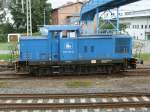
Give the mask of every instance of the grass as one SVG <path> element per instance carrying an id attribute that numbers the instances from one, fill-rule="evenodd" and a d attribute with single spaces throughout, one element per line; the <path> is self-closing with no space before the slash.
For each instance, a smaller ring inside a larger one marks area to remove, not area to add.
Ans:
<path id="1" fill-rule="evenodd" d="M 9 61 L 10 61 L 18 59 L 18 56 L 13 57 L 9 54 L 0 54 L 0 60 Z"/>
<path id="2" fill-rule="evenodd" d="M 0 88 L 6 87 L 6 82 L 2 81 L 0 81 Z"/>
<path id="3" fill-rule="evenodd" d="M 0 50 L 9 50 L 10 48 L 11 45 L 12 47 L 12 43 L 0 43 Z"/>
<path id="4" fill-rule="evenodd" d="M 150 61 L 150 53 L 143 53 L 140 55 L 141 56 L 139 57 L 145 61 Z"/>
<path id="5" fill-rule="evenodd" d="M 11 50 L 16 51 L 17 47 L 16 48 L 17 44 L 15 43 L 0 43 L 0 50 Z M 0 60 L 4 60 L 8 61 L 12 60 L 12 56 L 9 54 L 0 54 Z M 17 58 L 17 57 L 16 56 L 16 58 Z M 14 60 L 14 59 L 13 58 L 13 60 Z"/>
<path id="6" fill-rule="evenodd" d="M 85 87 L 83 88 L 88 87 L 94 86 L 92 85 L 94 84 L 90 81 L 70 81 L 65 83 L 66 87 L 71 88 L 78 88 Z"/>
<path id="7" fill-rule="evenodd" d="M 42 34 L 40 32 L 36 32 L 36 33 L 31 34 L 34 36 L 40 36 Z"/>
<path id="8" fill-rule="evenodd" d="M 0 54 L 0 60 L 9 61 L 13 61 L 18 59 L 18 55 L 15 55 L 13 56 L 9 54 Z"/>
<path id="9" fill-rule="evenodd" d="M 7 60 L 7 61 L 11 59 L 11 55 L 9 54 L 0 54 L 0 60 Z"/>
<path id="10" fill-rule="evenodd" d="M 10 42 L 12 43 L 0 43 L 0 50 L 11 50 L 16 48 L 17 47 L 17 43 L 16 43 Z"/>

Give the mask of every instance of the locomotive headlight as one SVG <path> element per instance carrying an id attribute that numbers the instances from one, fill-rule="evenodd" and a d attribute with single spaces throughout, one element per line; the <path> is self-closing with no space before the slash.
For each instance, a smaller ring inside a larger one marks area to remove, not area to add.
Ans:
<path id="1" fill-rule="evenodd" d="M 95 60 L 91 60 L 91 64 L 96 64 L 98 62 Z"/>

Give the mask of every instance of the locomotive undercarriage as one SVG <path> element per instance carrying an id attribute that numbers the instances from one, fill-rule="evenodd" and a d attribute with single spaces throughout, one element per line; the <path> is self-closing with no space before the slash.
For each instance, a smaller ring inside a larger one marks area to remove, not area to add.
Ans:
<path id="1" fill-rule="evenodd" d="M 32 75 L 37 75 L 41 76 L 48 75 L 54 75 L 58 74 L 65 75 L 72 75 L 89 74 L 94 74 L 105 73 L 107 74 L 116 73 L 127 70 L 128 69 L 132 69 L 136 68 L 136 59 L 132 59 L 128 60 L 124 59 L 125 60 L 114 60 L 110 62 L 104 63 L 102 63 L 102 60 L 95 62 L 97 63 L 92 63 L 88 61 L 78 62 L 60 62 L 62 63 L 54 62 L 27 62 L 21 61 L 23 62 L 17 62 L 17 67 L 16 67 L 18 72 L 27 72 Z"/>

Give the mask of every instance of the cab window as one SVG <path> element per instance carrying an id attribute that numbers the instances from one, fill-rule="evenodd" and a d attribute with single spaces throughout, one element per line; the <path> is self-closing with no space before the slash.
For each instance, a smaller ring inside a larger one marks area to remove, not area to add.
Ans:
<path id="1" fill-rule="evenodd" d="M 59 32 L 52 32 L 52 37 L 54 38 L 58 38 L 59 36 Z"/>
<path id="2" fill-rule="evenodd" d="M 69 33 L 69 37 L 72 38 L 76 38 L 77 36 L 76 31 L 70 31 Z"/>
<path id="3" fill-rule="evenodd" d="M 76 31 L 62 31 L 61 33 L 61 37 L 64 38 L 76 38 L 77 36 L 77 35 Z"/>
<path id="4" fill-rule="evenodd" d="M 67 38 L 67 31 L 62 31 L 62 38 Z"/>

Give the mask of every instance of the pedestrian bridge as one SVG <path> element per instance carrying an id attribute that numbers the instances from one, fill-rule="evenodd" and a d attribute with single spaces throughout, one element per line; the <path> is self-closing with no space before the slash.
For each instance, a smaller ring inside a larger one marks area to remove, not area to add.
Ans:
<path id="1" fill-rule="evenodd" d="M 122 6 L 128 4 L 138 1 L 141 1 L 139 0 L 89 0 L 89 2 L 88 2 L 82 7 L 81 11 L 80 20 L 83 21 L 91 21 L 93 20 L 96 13 L 111 9 Z"/>

